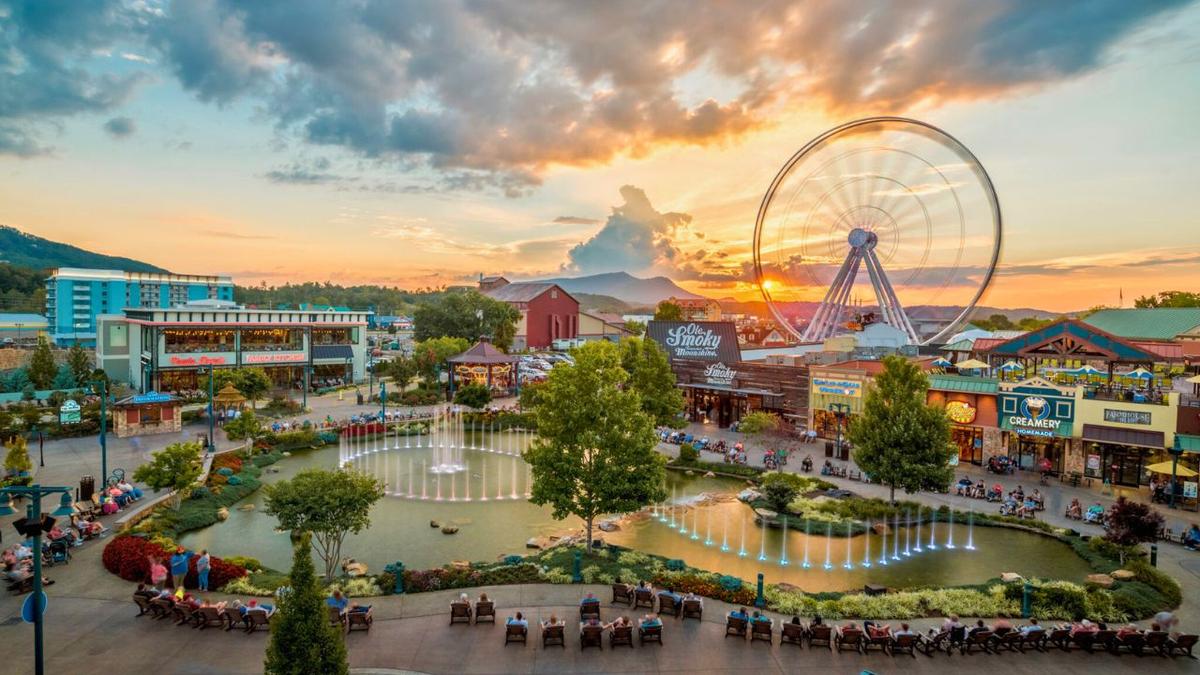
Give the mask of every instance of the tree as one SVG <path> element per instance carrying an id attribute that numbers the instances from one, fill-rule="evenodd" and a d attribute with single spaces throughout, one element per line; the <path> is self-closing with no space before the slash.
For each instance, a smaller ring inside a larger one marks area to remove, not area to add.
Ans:
<path id="1" fill-rule="evenodd" d="M 972 323 L 982 329 L 991 331 L 1002 330 L 1016 330 L 1017 326 L 1005 315 L 997 313 L 991 315 L 986 319 L 973 319 Z"/>
<path id="2" fill-rule="evenodd" d="M 270 390 L 272 383 L 269 377 L 263 369 L 258 367 L 215 370 L 214 375 L 214 389 L 220 389 L 231 384 L 255 406 L 257 400 L 261 398 Z"/>
<path id="3" fill-rule="evenodd" d="M 1150 296 L 1143 296 L 1136 299 L 1134 304 L 1135 308 L 1193 308 L 1200 307 L 1200 293 L 1179 291 L 1164 291 Z"/>
<path id="4" fill-rule="evenodd" d="M 677 304 L 667 301 L 662 301 L 657 307 L 654 316 L 654 321 L 683 321 L 683 316 L 682 308 Z"/>
<path id="5" fill-rule="evenodd" d="M 18 435 L 9 443 L 8 450 L 5 456 L 4 467 L 9 475 L 15 475 L 23 473 L 28 474 L 32 469 L 32 463 L 28 453 L 26 441 L 24 437 Z"/>
<path id="6" fill-rule="evenodd" d="M 266 513 L 277 518 L 282 529 L 291 530 L 294 534 L 307 533 L 312 534 L 312 547 L 324 564 L 324 579 L 330 581 L 341 558 L 341 550 L 346 536 L 351 533 L 357 534 L 370 525 L 370 509 L 384 494 L 383 485 L 373 476 L 347 469 L 328 470 L 310 469 L 301 472 L 291 479 L 266 486 Z"/>
<path id="7" fill-rule="evenodd" d="M 664 498 L 665 459 L 654 450 L 657 441 L 652 418 L 641 410 L 641 396 L 625 386 L 629 376 L 620 365 L 620 348 L 611 342 L 589 342 L 575 351 L 575 364 L 555 366 L 540 390 L 534 412 L 539 436 L 523 455 L 531 467 L 533 479 L 531 503 L 551 506 L 557 520 L 572 514 L 584 520 L 590 554 L 594 519 L 601 514 L 631 512 Z"/>
<path id="8" fill-rule="evenodd" d="M 1052 318 L 1044 318 L 1028 317 L 1020 320 L 1017 325 L 1019 329 L 1028 332 L 1038 330 L 1054 322 L 1056 320 Z"/>
<path id="9" fill-rule="evenodd" d="M 664 350 L 653 340 L 642 338 L 626 338 L 621 341 L 621 365 L 628 375 L 627 387 L 639 395 L 641 408 L 657 425 L 682 426 L 679 414 L 684 408 L 683 394 L 676 385 L 676 379 Z"/>
<path id="10" fill-rule="evenodd" d="M 420 305 L 414 313 L 414 337 L 418 342 L 440 337 L 459 337 L 472 343 L 487 335 L 497 347 L 503 350 L 509 349 L 515 336 L 515 326 L 521 315 L 519 311 L 507 303 L 495 300 L 474 290 L 467 290 L 447 293 Z"/>
<path id="11" fill-rule="evenodd" d="M 304 533 L 294 545 L 293 563 L 289 577 L 289 591 L 279 598 L 277 610 L 270 623 L 270 635 L 263 671 L 269 675 L 348 674 L 348 666 L 345 642 L 335 627 L 330 624 L 328 613 L 322 590 L 316 579 L 310 551 L 310 534 Z"/>
<path id="12" fill-rule="evenodd" d="M 413 358 L 420 373 L 427 384 L 437 384 L 438 380 L 437 375 L 438 368 L 449 358 L 465 351 L 470 347 L 470 343 L 464 338 L 456 337 L 437 337 L 418 342 L 414 345 Z"/>
<path id="13" fill-rule="evenodd" d="M 1125 548 L 1134 547 L 1141 543 L 1155 541 L 1164 525 L 1164 518 L 1155 510 L 1146 504 L 1128 500 L 1124 497 L 1120 497 L 1109 511 L 1105 524 L 1105 533 L 1104 538 L 1122 548 L 1120 555 L 1122 565 L 1125 560 Z"/>
<path id="14" fill-rule="evenodd" d="M 181 442 L 171 444 L 160 451 L 153 453 L 151 461 L 137 468 L 133 475 L 134 480 L 148 485 L 156 492 L 163 489 L 169 489 L 175 492 L 171 500 L 173 509 L 179 507 L 183 491 L 192 485 L 198 478 L 202 470 L 201 454 L 202 448 L 200 442 Z"/>
<path id="15" fill-rule="evenodd" d="M 774 481 L 763 485 L 762 490 L 763 496 L 775 511 L 782 513 L 788 512 L 788 507 L 795 498 L 797 494 L 796 488 L 787 482 L 779 481 Z"/>
<path id="16" fill-rule="evenodd" d="M 77 385 L 77 380 L 68 363 L 64 364 L 59 367 L 52 384 L 53 388 L 57 390 L 74 389 Z"/>
<path id="17" fill-rule="evenodd" d="M 643 322 L 634 320 L 624 321 L 624 328 L 635 336 L 640 336 L 644 335 L 646 328 L 646 324 Z"/>
<path id="18" fill-rule="evenodd" d="M 390 376 L 395 384 L 398 391 L 404 391 L 408 387 L 412 380 L 418 373 L 418 367 L 415 359 L 401 355 L 394 358 L 385 364 L 380 370 L 380 374 Z"/>
<path id="19" fill-rule="evenodd" d="M 39 334 L 37 345 L 33 353 L 28 370 L 28 376 L 37 389 L 43 390 L 51 387 L 58 370 L 50 345 L 45 336 Z"/>
<path id="20" fill-rule="evenodd" d="M 887 356 L 883 361 L 884 368 L 866 394 L 862 413 L 850 422 L 848 436 L 855 447 L 854 462 L 868 475 L 891 488 L 891 500 L 895 502 L 895 491 L 898 486 L 910 493 L 923 489 L 945 489 L 954 475 L 949 462 L 955 451 L 951 445 L 949 421 L 943 408 L 927 404 L 928 378 L 914 363 L 900 356 Z"/>
<path id="21" fill-rule="evenodd" d="M 773 433 L 778 431 L 782 425 L 782 421 L 778 414 L 764 411 L 753 411 L 742 417 L 738 422 L 738 431 L 745 434 L 754 435 L 765 433 Z"/>
<path id="22" fill-rule="evenodd" d="M 483 409 L 492 399 L 491 392 L 486 385 L 478 383 L 469 383 L 458 388 L 453 399 L 455 403 L 476 409 Z"/>
<path id="23" fill-rule="evenodd" d="M 85 349 L 77 343 L 69 349 L 67 357 L 67 364 L 75 380 L 76 386 L 86 386 L 92 378 L 93 367 L 92 360 Z"/>
<path id="24" fill-rule="evenodd" d="M 234 419 L 224 424 L 224 429 L 228 438 L 232 440 L 249 440 L 251 448 L 260 439 L 265 437 L 269 432 L 254 410 L 245 410 Z"/>

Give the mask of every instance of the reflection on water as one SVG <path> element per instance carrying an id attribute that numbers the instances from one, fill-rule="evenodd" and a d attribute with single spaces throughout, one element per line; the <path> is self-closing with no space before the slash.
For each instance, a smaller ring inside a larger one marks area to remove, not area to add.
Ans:
<path id="1" fill-rule="evenodd" d="M 683 561 L 690 565 L 751 580 L 761 571 L 769 582 L 785 581 L 811 591 L 854 589 L 870 583 L 893 587 L 972 584 L 1006 572 L 1080 580 L 1088 571 L 1084 562 L 1062 543 L 1037 535 L 980 526 L 971 530 L 975 551 L 967 550 L 967 527 L 955 525 L 956 549 L 946 547 L 951 531 L 942 522 L 936 531 L 900 527 L 886 536 L 831 537 L 827 524 L 813 522 L 807 530 L 784 531 L 756 526 L 753 512 L 739 502 L 696 497 L 731 494 L 743 488 L 743 481 L 668 473 L 668 492 L 674 494 L 676 508 L 651 509 L 627 521 L 619 531 L 600 534 L 609 542 Z M 360 447 L 301 452 L 274 465 L 278 473 L 264 473 L 266 483 L 289 478 L 305 468 L 333 468 L 341 458 L 384 481 L 388 495 L 373 508 L 371 529 L 348 537 L 343 551 L 377 571 L 386 563 L 399 560 L 411 569 L 439 566 L 453 560 L 494 560 L 505 555 L 526 553 L 525 541 L 581 528 L 579 519 L 553 520 L 550 510 L 524 501 L 530 485 L 527 467 L 518 455 L 529 439 L 517 433 L 467 434 L 449 459 L 444 448 L 417 447 L 415 438 L 408 448 Z M 232 509 L 228 521 L 182 536 L 181 543 L 193 549 L 207 548 L 218 555 L 249 555 L 278 570 L 290 567 L 291 548 L 287 534 L 275 531 L 276 519 L 263 513 L 263 491 L 243 502 L 254 507 Z M 458 526 L 458 534 L 446 535 L 430 521 Z M 438 472 L 434 467 L 461 464 L 462 471 Z"/>

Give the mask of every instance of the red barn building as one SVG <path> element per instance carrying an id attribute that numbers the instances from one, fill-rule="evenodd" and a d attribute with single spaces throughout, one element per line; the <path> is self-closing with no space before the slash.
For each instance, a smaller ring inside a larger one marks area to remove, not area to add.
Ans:
<path id="1" fill-rule="evenodd" d="M 579 331 L 579 302 L 556 284 L 543 282 L 509 282 L 502 277 L 488 277 L 480 280 L 479 289 L 484 295 L 509 304 L 521 312 L 521 318 L 517 323 L 512 350 L 517 351 L 528 349 L 548 349 L 556 339 L 577 339 Z"/>

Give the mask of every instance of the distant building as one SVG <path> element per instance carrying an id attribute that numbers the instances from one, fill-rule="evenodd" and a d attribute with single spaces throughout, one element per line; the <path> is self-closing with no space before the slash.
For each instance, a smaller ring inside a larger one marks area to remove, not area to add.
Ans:
<path id="1" fill-rule="evenodd" d="M 1097 311 L 1083 319 L 1084 323 L 1119 337 L 1153 340 L 1200 341 L 1200 308 L 1136 308 L 1134 309 L 1109 309 Z"/>
<path id="2" fill-rule="evenodd" d="M 678 298 L 672 297 L 663 302 L 678 305 L 682 311 L 682 321 L 720 321 L 722 317 L 721 305 L 716 301 L 706 298 Z"/>
<path id="3" fill-rule="evenodd" d="M 10 340 L 17 344 L 35 342 L 37 337 L 47 333 L 49 324 L 46 318 L 41 315 L 21 313 L 0 313 L 0 342 L 6 342 Z"/>
<path id="4" fill-rule="evenodd" d="M 620 317 L 606 314 L 579 312 L 579 323 L 578 338 L 589 341 L 607 340 L 617 343 L 621 338 L 634 335 L 629 330 L 625 329 L 624 324 Z"/>
<path id="5" fill-rule="evenodd" d="M 63 346 L 77 343 L 87 346 L 96 346 L 97 315 L 118 313 L 127 308 L 151 308 L 164 309 L 200 300 L 214 300 L 233 301 L 234 284 L 230 276 L 219 275 L 203 276 L 71 268 L 59 268 L 52 271 L 46 282 L 46 317 L 53 342 Z"/>
<path id="6" fill-rule="evenodd" d="M 579 302 L 557 284 L 546 282 L 509 282 L 502 277 L 480 277 L 479 291 L 493 299 L 507 303 L 522 314 L 517 323 L 512 349 L 519 352 L 528 349 L 549 349 L 555 340 L 565 340 L 578 338 L 580 331 L 580 315 Z"/>

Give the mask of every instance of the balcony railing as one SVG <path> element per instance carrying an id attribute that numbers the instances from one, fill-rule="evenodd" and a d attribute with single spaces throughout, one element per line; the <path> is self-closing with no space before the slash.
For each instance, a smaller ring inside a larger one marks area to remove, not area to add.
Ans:
<path id="1" fill-rule="evenodd" d="M 1083 398 L 1089 399 L 1164 406 L 1169 405 L 1169 390 L 1150 389 L 1146 390 L 1102 387 L 1084 388 Z"/>

